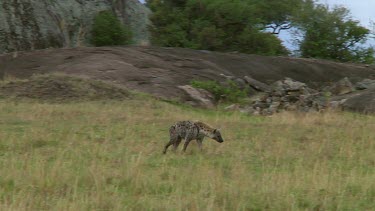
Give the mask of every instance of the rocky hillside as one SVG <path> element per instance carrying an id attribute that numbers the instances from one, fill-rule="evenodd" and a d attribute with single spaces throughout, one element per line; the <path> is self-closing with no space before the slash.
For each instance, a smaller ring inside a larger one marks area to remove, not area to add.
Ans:
<path id="1" fill-rule="evenodd" d="M 134 33 L 136 43 L 141 43 L 148 42 L 148 33 L 147 29 L 149 10 L 137 0 L 118 0 L 114 1 L 106 0 L 92 0 L 88 1 L 80 0 L 66 0 L 62 1 L 52 0 L 0 0 L 0 53 L 25 50 L 41 49 L 51 47 L 59 48 L 60 47 L 67 47 L 86 46 L 94 16 L 99 12 L 105 10 L 111 10 L 115 12 L 120 20 L 125 24 L 130 25 Z"/>
<path id="2" fill-rule="evenodd" d="M 0 55 L 0 78 L 29 78 L 33 75 L 57 72 L 75 76 L 81 76 L 93 79 L 106 81 L 125 86 L 130 89 L 148 93 L 158 97 L 176 100 L 193 104 L 195 100 L 203 100 L 201 96 L 192 97 L 196 91 L 188 87 L 192 80 L 214 80 L 223 82 L 230 78 L 235 81 L 252 87 L 250 94 L 270 92 L 270 85 L 281 83 L 276 92 L 285 94 L 269 95 L 253 107 L 263 107 L 268 109 L 277 105 L 277 108 L 290 107 L 290 102 L 285 103 L 283 98 L 298 102 L 298 98 L 305 97 L 308 90 L 308 98 L 301 104 L 312 105 L 316 102 L 315 92 L 325 94 L 324 87 L 331 87 L 333 95 L 351 94 L 354 89 L 350 84 L 360 82 L 357 90 L 363 90 L 371 87 L 375 78 L 375 70 L 374 66 L 337 63 L 324 60 L 291 58 L 287 57 L 272 57 L 231 53 L 223 53 L 174 48 L 141 47 L 133 46 L 131 47 L 113 47 L 58 49 L 51 49 L 26 52 L 11 53 Z M 366 100 L 366 110 L 372 109 L 375 113 L 374 90 L 363 91 Z M 344 85 L 337 88 L 335 84 L 345 77 Z M 282 81 L 287 77 L 294 80 Z M 342 102 L 343 98 L 335 100 Z M 353 102 L 365 103 L 356 100 Z M 350 107 L 355 104 L 351 103 Z"/>

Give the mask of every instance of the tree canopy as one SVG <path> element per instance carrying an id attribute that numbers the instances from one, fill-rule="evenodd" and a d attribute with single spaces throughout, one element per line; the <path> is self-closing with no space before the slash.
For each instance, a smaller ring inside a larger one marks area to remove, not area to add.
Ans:
<path id="1" fill-rule="evenodd" d="M 368 38 L 370 34 L 370 30 L 360 25 L 359 21 L 353 20 L 348 9 L 341 7 L 335 7 L 331 10 L 327 5 L 315 5 L 314 8 L 299 19 L 296 24 L 303 35 L 299 46 L 302 57 L 309 57 L 335 60 L 345 62 L 374 63 L 374 50 L 370 47 L 365 47 L 362 45 Z"/>
<path id="2" fill-rule="evenodd" d="M 153 44 L 172 47 L 183 47 L 197 49 L 203 49 L 221 51 L 237 51 L 247 53 L 253 53 L 269 55 L 286 55 L 288 52 L 278 37 L 270 33 L 265 31 L 267 25 L 273 22 L 257 17 L 258 9 L 253 3 L 261 4 L 259 0 L 231 0 L 233 1 L 222 0 L 149 0 L 148 4 L 154 13 L 151 18 L 153 25 L 151 29 Z"/>
<path id="3" fill-rule="evenodd" d="M 277 36 L 283 30 L 297 29 L 301 34 L 298 38 L 300 54 L 304 57 L 310 57 L 328 59 L 347 62 L 358 62 L 369 63 L 374 62 L 374 50 L 359 45 L 367 40 L 370 31 L 361 25 L 350 16 L 349 10 L 343 7 L 336 7 L 331 10 L 328 6 L 316 3 L 315 0 L 148 0 L 147 4 L 154 13 L 151 17 L 152 25 L 150 29 L 152 36 L 151 42 L 156 45 L 171 47 L 179 47 L 220 51 L 236 51 L 245 53 L 269 55 L 285 55 L 289 53 Z"/>

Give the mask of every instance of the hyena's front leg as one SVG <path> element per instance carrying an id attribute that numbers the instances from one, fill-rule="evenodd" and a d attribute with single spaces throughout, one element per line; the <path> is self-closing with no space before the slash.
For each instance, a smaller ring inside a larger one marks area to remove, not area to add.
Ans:
<path id="1" fill-rule="evenodd" d="M 200 138 L 196 139 L 200 152 L 201 150 L 202 152 L 202 146 L 203 138 Z"/>
<path id="2" fill-rule="evenodd" d="M 190 138 L 186 138 L 185 141 L 183 148 L 183 152 L 185 152 L 187 147 L 192 139 Z"/>

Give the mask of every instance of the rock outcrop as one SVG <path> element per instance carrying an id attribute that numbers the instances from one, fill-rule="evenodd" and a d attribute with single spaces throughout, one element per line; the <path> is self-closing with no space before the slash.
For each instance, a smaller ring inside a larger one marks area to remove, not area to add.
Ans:
<path id="1" fill-rule="evenodd" d="M 51 47 L 55 48 L 68 47 L 87 46 L 93 19 L 98 12 L 106 10 L 112 10 L 125 25 L 131 26 L 134 36 L 134 42 L 139 44 L 148 42 L 148 33 L 147 29 L 149 10 L 137 0 L 119 0 L 115 1 L 101 0 L 89 0 L 91 1 L 75 0 L 54 1 L 48 0 L 0 0 L 0 53 L 16 51 L 30 50 L 47 48 Z"/>

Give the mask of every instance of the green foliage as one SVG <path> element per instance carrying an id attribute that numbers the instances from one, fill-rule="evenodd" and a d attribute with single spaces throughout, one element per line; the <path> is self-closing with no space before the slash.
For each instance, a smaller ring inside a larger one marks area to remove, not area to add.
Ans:
<path id="1" fill-rule="evenodd" d="M 336 7 L 331 10 L 326 6 L 318 3 L 314 0 L 221 0 L 148 0 L 147 4 L 154 13 L 151 18 L 153 24 L 150 28 L 152 36 L 152 43 L 161 46 L 212 50 L 217 51 L 236 51 L 244 53 L 270 55 L 285 55 L 289 53 L 275 34 L 293 27 L 299 32 L 300 36 L 298 36 L 300 53 L 303 57 L 312 57 L 347 62 L 374 63 L 374 49 L 362 47 L 370 33 L 368 29 L 359 25 L 358 21 L 353 20 L 348 9 L 341 7 Z"/>
<path id="2" fill-rule="evenodd" d="M 286 30 L 290 29 L 293 25 L 294 17 L 298 15 L 305 4 L 309 4 L 307 1 L 295 0 L 268 0 L 264 1 L 257 1 L 257 10 L 255 11 L 256 17 L 260 18 L 265 26 L 273 32 L 271 33 L 279 34 L 282 30 Z"/>
<path id="3" fill-rule="evenodd" d="M 237 103 L 247 97 L 247 91 L 249 90 L 243 90 L 239 88 L 237 84 L 234 81 L 228 80 L 225 86 L 221 84 L 216 81 L 202 81 L 194 80 L 190 83 L 193 87 L 203 89 L 208 91 L 213 94 L 215 99 L 217 102 L 222 101 L 232 103 Z"/>
<path id="4" fill-rule="evenodd" d="M 130 30 L 123 25 L 111 11 L 102 11 L 95 17 L 93 26 L 92 31 L 92 36 L 91 43 L 97 46 L 105 46 L 122 45 L 129 44 L 132 38 L 132 34 Z"/>
<path id="5" fill-rule="evenodd" d="M 336 7 L 331 10 L 325 5 L 316 5 L 311 7 L 307 13 L 298 20 L 299 28 L 304 34 L 303 38 L 300 42 L 300 49 L 302 57 L 310 57 L 326 59 L 330 59 L 338 61 L 347 62 L 374 63 L 374 51 L 372 48 L 368 48 L 361 46 L 368 38 L 370 30 L 364 27 L 360 26 L 358 21 L 352 19 L 349 10 L 343 7 Z"/>
<path id="6" fill-rule="evenodd" d="M 270 55 L 286 55 L 288 52 L 279 39 L 274 35 L 265 31 L 267 25 L 272 24 L 272 18 L 268 18 L 256 17 L 261 13 L 259 10 L 261 3 L 257 0 L 235 0 L 231 1 L 223 0 L 185 0 L 175 1 L 167 0 L 163 1 L 157 0 L 149 0 L 148 5 L 153 12 L 151 19 L 153 24 L 150 28 L 152 36 L 152 43 L 157 45 L 169 47 L 180 47 L 221 51 L 237 51 L 247 53 Z M 280 16 L 275 14 L 271 15 L 279 20 L 284 19 Z"/>

